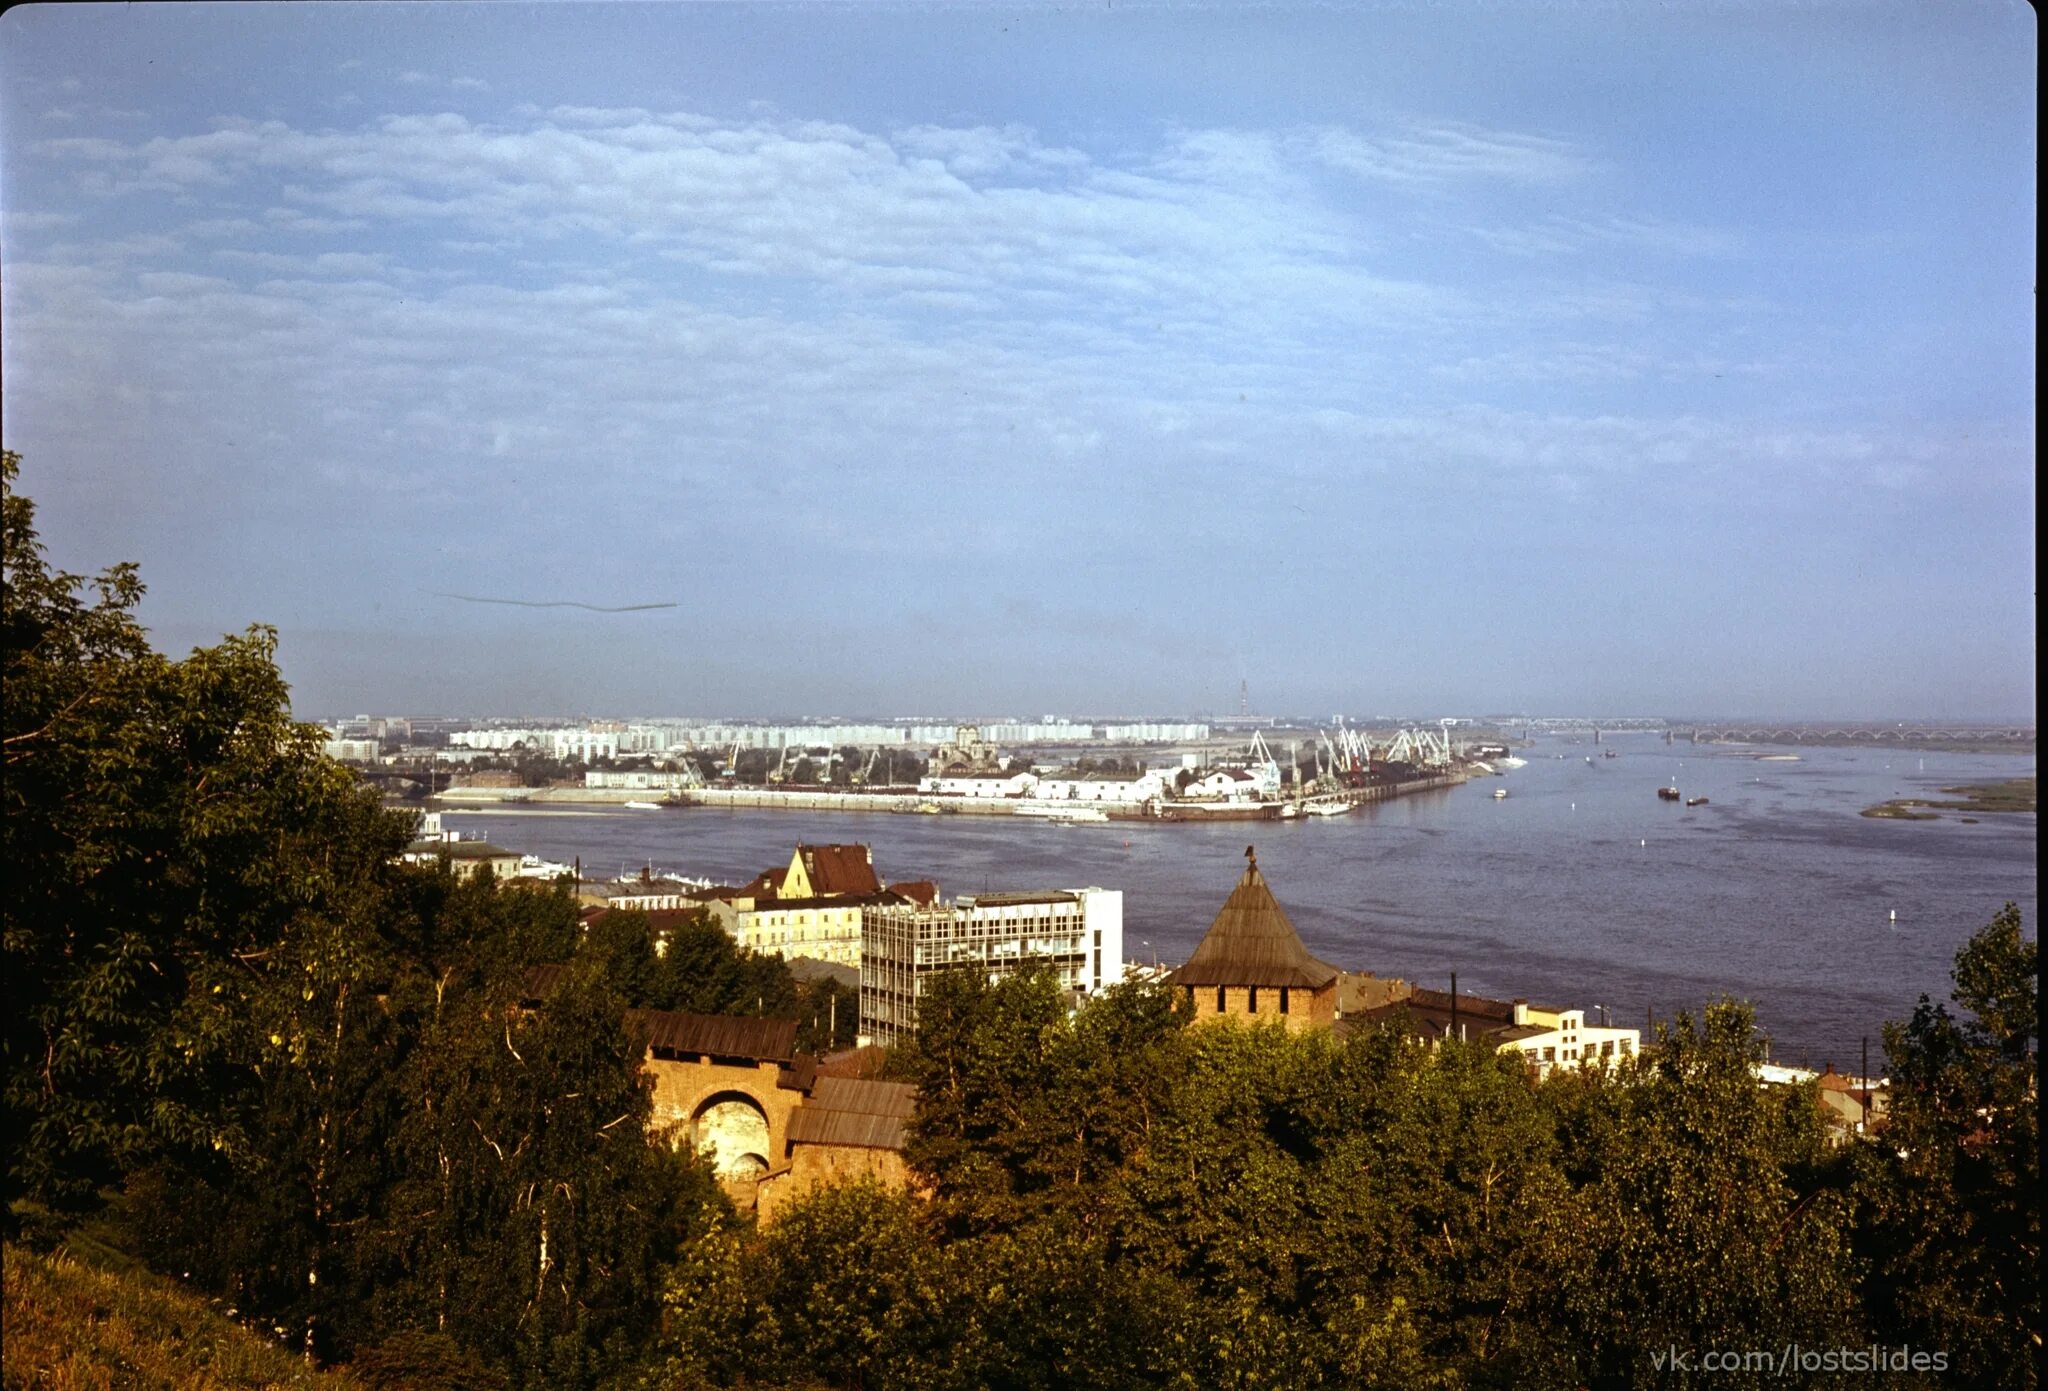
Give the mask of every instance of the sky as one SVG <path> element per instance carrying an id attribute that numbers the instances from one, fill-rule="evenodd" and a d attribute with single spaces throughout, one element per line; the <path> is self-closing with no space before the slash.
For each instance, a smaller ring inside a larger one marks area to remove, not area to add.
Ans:
<path id="1" fill-rule="evenodd" d="M 138 561 L 155 641 L 173 653 L 269 623 L 299 713 L 1111 715 L 1276 712 L 1561 713 L 2032 720 L 2037 20 L 2022 4 L 883 5 L 845 4 L 23 5 L 0 15 L 0 344 L 5 430 L 53 562 L 79 572 Z"/>

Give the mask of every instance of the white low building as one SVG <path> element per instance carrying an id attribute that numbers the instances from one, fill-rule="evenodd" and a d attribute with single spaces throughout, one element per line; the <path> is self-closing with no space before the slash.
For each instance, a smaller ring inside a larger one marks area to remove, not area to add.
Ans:
<path id="1" fill-rule="evenodd" d="M 1513 1049 L 1520 1051 L 1534 1068 L 1539 1080 L 1556 1068 L 1612 1067 L 1640 1053 L 1640 1030 L 1587 1025 L 1583 1009 L 1560 1010 L 1555 1025 L 1529 1022 L 1527 1005 L 1517 1002 L 1513 1026 L 1495 1035 L 1502 1050 Z"/>
<path id="2" fill-rule="evenodd" d="M 1239 768 L 1222 768 L 1212 770 L 1187 784 L 1182 795 L 1191 799 L 1231 801 L 1255 801 L 1278 793 L 1277 780 L 1269 780 L 1252 771 Z"/>
<path id="3" fill-rule="evenodd" d="M 994 771 L 946 774 L 925 777 L 919 784 L 919 791 L 931 794 L 988 799 L 1029 796 L 1039 781 L 1037 775 L 1020 769 L 1014 772 L 998 772 Z"/>
<path id="4" fill-rule="evenodd" d="M 1100 802 L 1137 806 L 1166 795 L 1170 789 L 1159 770 L 1150 770 L 1135 776 L 1086 775 L 1071 777 L 1042 777 L 1031 790 L 1034 799 Z"/>

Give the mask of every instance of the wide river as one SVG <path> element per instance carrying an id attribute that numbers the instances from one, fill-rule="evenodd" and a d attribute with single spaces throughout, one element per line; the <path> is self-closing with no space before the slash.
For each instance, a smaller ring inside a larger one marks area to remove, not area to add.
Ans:
<path id="1" fill-rule="evenodd" d="M 1759 760 L 1792 749 L 1700 747 L 1643 736 L 1610 736 L 1603 746 L 1550 738 L 1521 751 L 1526 767 L 1366 807 L 1344 817 L 1249 823 L 1060 825 L 1003 817 L 706 810 L 542 809 L 447 813 L 449 828 L 602 875 L 645 866 L 736 884 L 787 860 L 795 842 L 867 842 L 884 880 L 937 879 L 944 894 L 1098 885 L 1124 891 L 1127 957 L 1176 963 L 1192 950 L 1237 878 L 1250 842 L 1276 895 L 1314 954 L 1337 965 L 1444 988 L 1455 970 L 1461 991 L 1566 1006 L 1606 1006 L 1615 1022 L 1637 1024 L 1726 994 L 1753 1001 L 1779 1061 L 1833 1062 L 1853 1071 L 1866 1035 L 1876 1064 L 1881 1023 L 1909 1015 L 1922 992 L 1945 1000 L 1955 949 L 2009 900 L 2019 903 L 2028 933 L 2036 933 L 2037 816 L 1986 814 L 1966 825 L 1952 812 L 1928 823 L 1862 818 L 1862 809 L 1897 796 L 1941 796 L 1940 787 L 2033 775 L 2033 757 L 1799 748 L 1797 762 Z M 1670 783 L 1710 804 L 1695 808 L 1658 800 L 1655 789 Z"/>

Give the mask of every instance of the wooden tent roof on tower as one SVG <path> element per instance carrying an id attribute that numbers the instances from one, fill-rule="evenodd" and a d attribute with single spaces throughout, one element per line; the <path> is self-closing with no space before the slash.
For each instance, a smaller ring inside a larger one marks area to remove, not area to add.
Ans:
<path id="1" fill-rule="evenodd" d="M 1339 969 L 1310 955 L 1258 869 L 1252 847 L 1247 847 L 1245 871 L 1192 956 L 1168 978 L 1176 986 L 1231 986 L 1286 987 L 1320 990 L 1333 984 Z"/>

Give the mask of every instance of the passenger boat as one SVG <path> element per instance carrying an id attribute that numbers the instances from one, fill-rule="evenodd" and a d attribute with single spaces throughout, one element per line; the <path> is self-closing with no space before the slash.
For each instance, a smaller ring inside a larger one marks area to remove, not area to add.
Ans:
<path id="1" fill-rule="evenodd" d="M 1709 804 L 1709 798 L 1705 796 L 1701 796 L 1685 800 L 1688 807 L 1693 807 L 1705 805 Z"/>
<path id="2" fill-rule="evenodd" d="M 1509 794 L 1507 788 L 1503 787 L 1494 789 L 1492 796 L 1497 800 L 1507 798 Z"/>
<path id="3" fill-rule="evenodd" d="M 1682 794 L 1675 786 L 1658 788 L 1657 794 L 1660 799 L 1670 801 L 1680 801 Z"/>
<path id="4" fill-rule="evenodd" d="M 660 810 L 661 806 L 659 803 L 635 800 L 624 802 L 624 808 L 635 810 Z"/>

